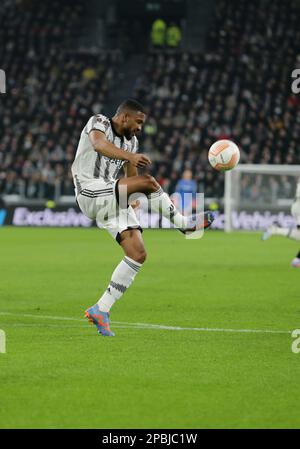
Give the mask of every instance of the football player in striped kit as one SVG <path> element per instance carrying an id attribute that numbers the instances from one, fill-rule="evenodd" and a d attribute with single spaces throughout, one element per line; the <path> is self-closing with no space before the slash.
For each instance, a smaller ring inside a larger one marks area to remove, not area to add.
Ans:
<path id="1" fill-rule="evenodd" d="M 123 294 L 130 285 L 141 268 L 146 258 L 146 252 L 141 234 L 142 230 L 136 216 L 132 205 L 128 205 L 129 196 L 136 193 L 145 194 L 150 202 L 151 209 L 156 212 L 161 212 L 163 216 L 168 218 L 181 232 L 185 233 L 209 227 L 214 218 L 212 212 L 205 212 L 194 217 L 185 217 L 176 209 L 169 197 L 154 178 L 147 174 L 138 176 L 138 168 L 142 168 L 151 164 L 151 160 L 146 156 L 138 153 L 138 140 L 136 136 L 142 129 L 146 118 L 145 110 L 140 103 L 132 99 L 128 99 L 121 104 L 112 119 L 100 114 L 91 117 L 82 131 L 75 158 L 72 168 L 77 203 L 84 214 L 91 219 L 95 219 L 98 226 L 106 229 L 124 250 L 125 256 L 113 272 L 109 285 L 96 304 L 86 310 L 85 315 L 91 322 L 95 324 L 99 333 L 104 336 L 115 336 L 110 328 L 109 313 L 112 306 Z M 125 177 L 118 179 L 119 170 L 124 167 Z"/>
<path id="2" fill-rule="evenodd" d="M 275 224 L 270 226 L 262 235 L 262 240 L 266 240 L 275 235 L 280 236 L 286 237 L 295 240 L 300 241 L 300 177 L 297 184 L 295 200 L 291 207 L 291 212 L 296 222 L 296 227 L 288 228 L 281 227 Z M 291 265 L 296 268 L 300 268 L 300 250 L 292 261 Z"/>

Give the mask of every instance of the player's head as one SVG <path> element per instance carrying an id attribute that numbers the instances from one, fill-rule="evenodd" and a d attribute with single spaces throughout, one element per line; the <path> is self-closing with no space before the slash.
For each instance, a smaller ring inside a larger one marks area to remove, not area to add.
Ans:
<path id="1" fill-rule="evenodd" d="M 191 180 L 193 175 L 192 176 L 192 171 L 188 169 L 186 169 L 183 173 L 182 178 L 185 180 Z"/>
<path id="2" fill-rule="evenodd" d="M 146 118 L 146 114 L 145 109 L 139 102 L 133 99 L 127 99 L 121 103 L 117 109 L 116 114 L 115 114 L 119 119 L 121 123 L 123 131 L 124 136 L 128 139 L 132 139 L 133 135 L 138 134 L 141 130 L 144 124 Z"/>

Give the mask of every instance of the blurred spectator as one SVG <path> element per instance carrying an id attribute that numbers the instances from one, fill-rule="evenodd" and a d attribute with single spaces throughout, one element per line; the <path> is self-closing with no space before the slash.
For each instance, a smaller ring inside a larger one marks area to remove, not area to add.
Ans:
<path id="1" fill-rule="evenodd" d="M 181 29 L 174 23 L 172 23 L 167 27 L 166 32 L 166 45 L 169 47 L 174 48 L 178 48 L 180 44 L 181 40 Z"/>
<path id="2" fill-rule="evenodd" d="M 151 29 L 151 40 L 153 47 L 162 47 L 165 45 L 166 31 L 167 26 L 166 25 L 165 21 L 162 19 L 156 19 L 153 23 Z"/>
<path id="3" fill-rule="evenodd" d="M 193 204 L 195 206 L 197 188 L 197 184 L 192 178 L 192 170 L 184 170 L 182 177 L 177 183 L 175 188 L 175 192 L 179 194 L 178 200 L 179 202 L 178 204 L 181 210 L 185 212 L 191 212 Z"/>

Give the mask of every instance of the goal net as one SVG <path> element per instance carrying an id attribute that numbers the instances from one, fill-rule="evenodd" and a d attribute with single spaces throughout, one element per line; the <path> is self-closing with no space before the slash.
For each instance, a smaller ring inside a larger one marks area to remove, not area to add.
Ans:
<path id="1" fill-rule="evenodd" d="M 300 177 L 300 165 L 295 165 L 239 164 L 234 170 L 225 172 L 224 213 L 223 226 L 226 232 L 230 232 L 236 230 L 262 230 L 274 222 L 278 222 L 280 226 L 287 227 L 292 226 L 296 223 L 291 214 L 291 206 L 295 198 L 297 181 Z"/>

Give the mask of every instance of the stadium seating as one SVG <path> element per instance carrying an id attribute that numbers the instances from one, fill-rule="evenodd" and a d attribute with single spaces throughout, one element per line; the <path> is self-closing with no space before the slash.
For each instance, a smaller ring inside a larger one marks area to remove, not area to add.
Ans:
<path id="1" fill-rule="evenodd" d="M 70 165 L 74 157 L 78 141 L 83 125 L 91 115 L 102 111 L 117 64 L 121 63 L 122 55 L 119 51 L 96 54 L 81 52 L 75 52 L 72 48 L 72 39 L 76 37 L 83 12 L 83 2 L 41 2 L 35 0 L 24 4 L 16 1 L 5 2 L 0 21 L 0 56 L 1 66 L 6 72 L 8 94 L 1 95 L 0 114 L 2 119 L 0 123 L 0 192 L 4 194 L 20 194 L 28 198 L 54 198 L 56 190 L 62 194 L 73 195 L 74 191 L 70 170 Z M 16 14 L 14 8 L 21 8 L 20 14 Z"/>
<path id="2" fill-rule="evenodd" d="M 300 116 L 296 112 L 300 102 L 300 97 L 291 92 L 291 72 L 300 62 L 300 13 L 291 2 L 271 1 L 231 1 L 219 0 L 217 4 L 215 19 L 207 39 L 207 50 L 204 55 L 184 52 L 155 52 L 147 54 L 147 62 L 137 78 L 133 95 L 148 107 L 149 117 L 140 146 L 154 161 L 152 172 L 167 191 L 171 194 L 184 169 L 191 169 L 201 191 L 205 190 L 206 196 L 217 197 L 223 195 L 223 176 L 213 171 L 207 163 L 207 150 L 214 141 L 221 138 L 232 138 L 242 149 L 241 161 L 251 163 L 300 163 L 298 144 L 300 132 Z M 73 195 L 73 187 L 70 170 L 81 129 L 88 118 L 94 113 L 103 112 L 119 64 L 125 61 L 119 50 L 96 54 L 75 51 L 71 44 L 77 33 L 83 13 L 83 2 L 72 1 L 72 8 L 68 2 L 31 2 L 23 3 L 5 0 L 0 21 L 0 58 L 2 67 L 6 72 L 9 95 L 1 95 L 0 113 L 2 118 L 0 125 L 0 192 L 4 194 L 21 194 L 29 198 L 54 198 L 56 193 Z M 23 8 L 22 14 L 13 14 L 13 7 Z"/>
<path id="3" fill-rule="evenodd" d="M 300 10 L 294 8 L 292 2 L 271 1 L 222 1 L 218 2 L 215 21 L 207 39 L 207 50 L 204 55 L 183 53 L 165 54 L 154 53 L 149 55 L 145 71 L 136 82 L 135 95 L 147 104 L 155 126 L 159 128 L 155 135 L 146 135 L 141 145 L 145 151 L 153 155 L 156 162 L 154 173 L 159 173 L 171 190 L 185 168 L 192 169 L 195 178 L 208 196 L 217 196 L 223 193 L 223 180 L 219 173 L 214 173 L 207 163 L 207 150 L 214 141 L 221 138 L 229 138 L 235 141 L 242 149 L 241 162 L 254 163 L 300 163 L 300 153 L 298 149 L 298 140 L 300 133 L 300 116 L 296 113 L 300 103 L 300 97 L 291 92 L 292 70 L 300 64 L 300 31 L 298 25 L 300 18 Z"/>

